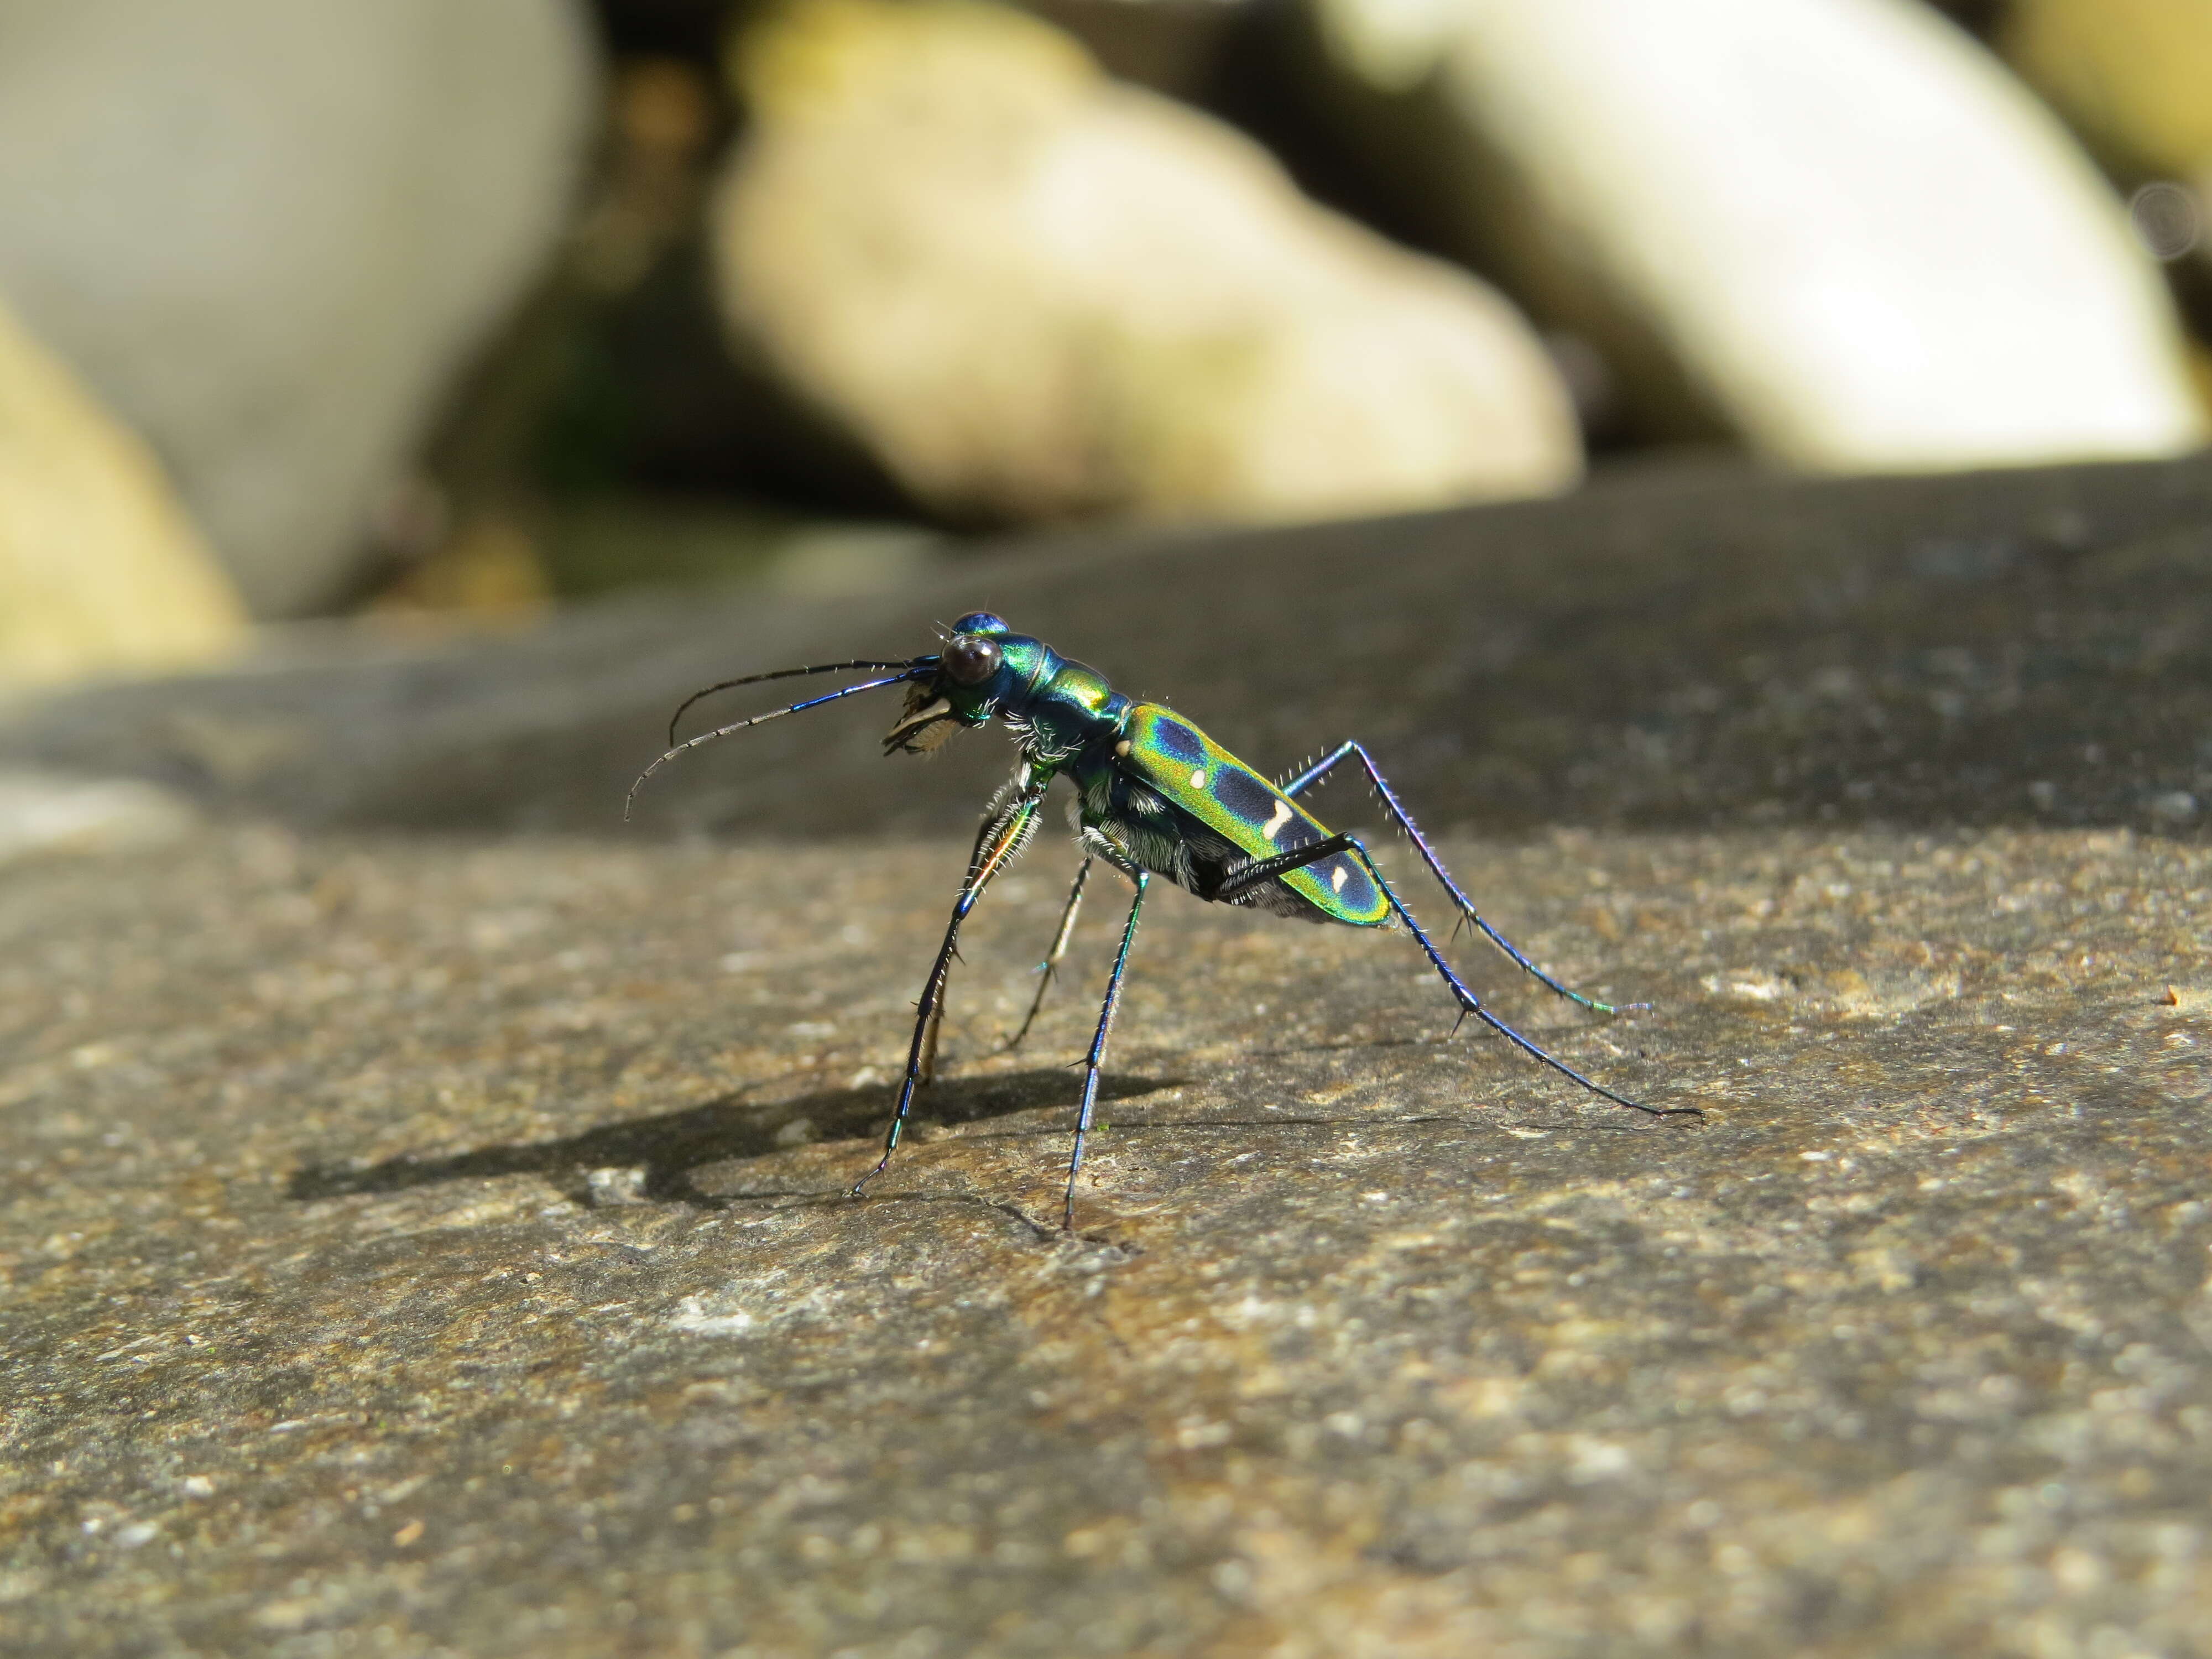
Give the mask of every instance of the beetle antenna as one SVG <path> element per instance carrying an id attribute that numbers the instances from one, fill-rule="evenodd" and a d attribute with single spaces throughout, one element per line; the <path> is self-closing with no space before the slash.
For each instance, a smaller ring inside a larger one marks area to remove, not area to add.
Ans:
<path id="1" fill-rule="evenodd" d="M 860 659 L 790 668 L 739 677 L 702 688 L 686 697 L 670 717 L 667 739 L 672 747 L 677 744 L 677 726 L 684 714 L 697 702 L 714 694 L 745 684 L 828 672 L 859 670 L 914 669 L 939 660 L 933 655 L 902 660 Z"/>
<path id="2" fill-rule="evenodd" d="M 914 677 L 914 666 L 904 664 L 886 664 L 879 665 L 903 668 L 907 672 L 861 683 L 711 730 L 669 748 L 636 778 L 625 797 L 623 819 L 627 823 L 635 798 L 652 775 L 667 762 L 704 744 L 783 716 L 862 692 L 906 683 Z M 822 671 L 811 669 L 786 671 L 754 678 L 772 678 L 792 674 Z"/>

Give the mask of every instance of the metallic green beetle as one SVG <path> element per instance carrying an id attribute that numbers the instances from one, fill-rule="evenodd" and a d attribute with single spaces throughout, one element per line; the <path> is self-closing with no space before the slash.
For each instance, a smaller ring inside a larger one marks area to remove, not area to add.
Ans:
<path id="1" fill-rule="evenodd" d="M 1360 744 L 1351 740 L 1278 786 L 1258 775 L 1172 709 L 1127 698 L 1097 672 L 984 611 L 958 619 L 939 653 L 901 661 L 863 659 L 787 669 L 722 682 L 688 698 L 670 723 L 670 748 L 647 768 L 638 786 L 670 759 L 722 736 L 854 694 L 902 684 L 909 687 L 904 712 L 884 738 L 885 752 L 926 753 L 960 729 L 1000 721 L 1017 738 L 1021 762 L 992 803 L 976 837 L 964 884 L 921 996 L 907 1066 L 881 1158 L 851 1189 L 855 1196 L 889 1164 L 918 1089 L 933 1073 L 946 984 L 960 927 L 988 885 L 1035 834 L 1048 788 L 1062 775 L 1072 782 L 1084 860 L 1074 879 L 1035 1000 L 1012 1043 L 1026 1035 L 1067 942 L 1093 861 L 1101 859 L 1130 878 L 1135 889 L 1086 1062 L 1063 1206 L 1062 1227 L 1072 1229 L 1075 1188 L 1095 1110 L 1101 1067 L 1149 879 L 1161 875 L 1205 900 L 1258 908 L 1317 922 L 1406 930 L 1419 945 L 1460 1007 L 1536 1060 L 1600 1097 L 1656 1117 L 1701 1116 L 1697 1109 L 1644 1107 L 1590 1080 L 1490 1013 L 1445 959 L 1354 836 L 1331 832 L 1294 799 L 1347 758 L 1358 761 L 1382 806 L 1468 921 L 1553 992 L 1601 1013 L 1616 1010 L 1565 988 L 1528 960 L 1474 910 Z M 675 720 L 699 698 L 742 684 L 864 668 L 896 672 L 675 743 Z"/>

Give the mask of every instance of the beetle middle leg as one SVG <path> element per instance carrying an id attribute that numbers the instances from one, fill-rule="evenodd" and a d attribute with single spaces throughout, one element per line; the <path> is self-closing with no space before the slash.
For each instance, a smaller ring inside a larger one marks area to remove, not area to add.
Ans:
<path id="1" fill-rule="evenodd" d="M 1034 1023 L 1058 971 L 1059 965 L 1066 951 L 1094 859 L 1087 855 L 1079 866 L 1068 894 L 1055 937 L 1039 969 L 1040 980 L 1028 1010 L 1018 1028 L 1004 1042 L 1003 1049 L 1011 1050 L 1021 1044 Z"/>
<path id="2" fill-rule="evenodd" d="M 1075 1187 L 1084 1158 L 1086 1138 L 1093 1120 L 1103 1062 L 1143 902 L 1149 884 L 1150 875 L 1140 871 L 1133 874 L 1135 890 L 1103 1003 L 1096 1031 L 1085 1060 L 1085 1075 L 1072 1150 L 1063 1207 L 1063 1231 L 1072 1231 Z"/>

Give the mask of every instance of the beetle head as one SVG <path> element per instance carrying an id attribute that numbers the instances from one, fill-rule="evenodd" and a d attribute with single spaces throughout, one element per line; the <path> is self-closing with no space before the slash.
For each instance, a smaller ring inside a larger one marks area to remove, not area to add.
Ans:
<path id="1" fill-rule="evenodd" d="M 975 612 L 958 618 L 941 649 L 934 675 L 915 682 L 909 690 L 902 714 L 884 738 L 885 752 L 925 753 L 933 750 L 960 728 L 986 725 L 1018 677 L 1018 665 L 1010 663 L 1006 642 L 1012 637 L 1005 621 L 988 612 Z"/>

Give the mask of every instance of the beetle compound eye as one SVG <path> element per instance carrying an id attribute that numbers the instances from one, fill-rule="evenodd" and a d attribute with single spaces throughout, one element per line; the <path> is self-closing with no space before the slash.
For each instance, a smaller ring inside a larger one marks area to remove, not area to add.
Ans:
<path id="1" fill-rule="evenodd" d="M 976 686 L 991 678 L 999 670 L 1002 659 L 1001 648 L 990 640 L 963 635 L 950 641 L 942 654 L 942 669 L 953 682 L 964 686 Z"/>

